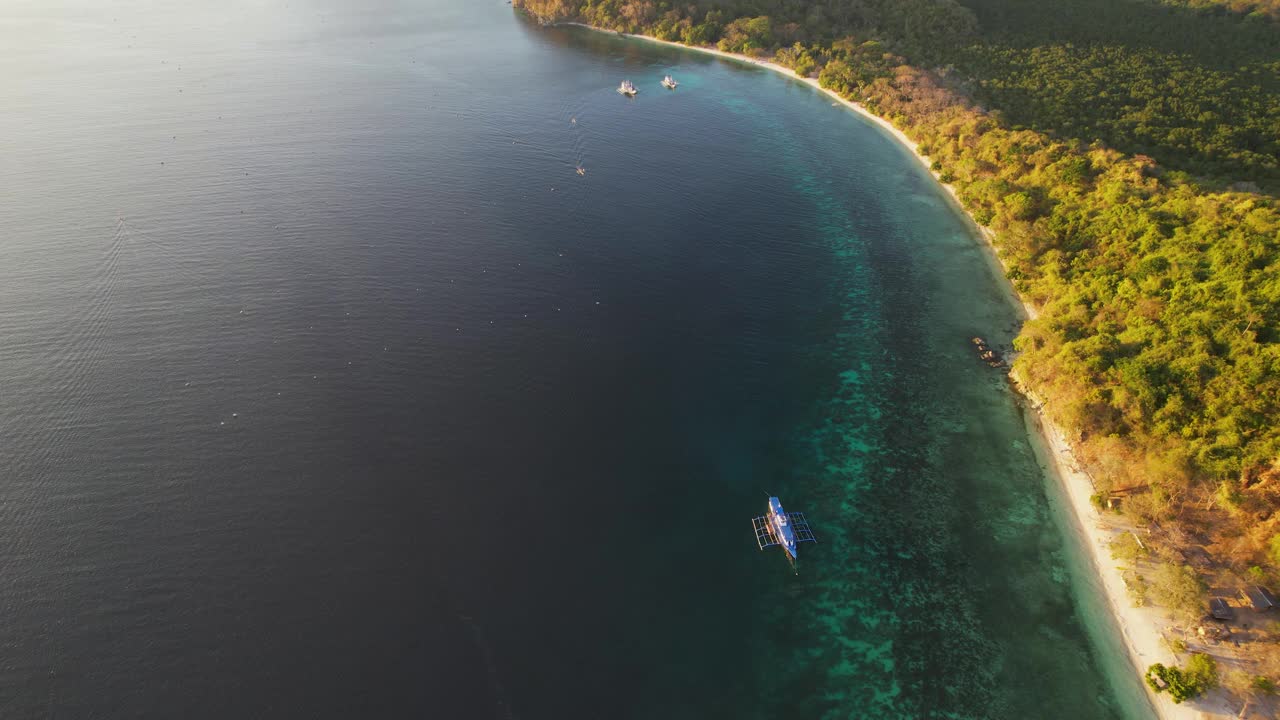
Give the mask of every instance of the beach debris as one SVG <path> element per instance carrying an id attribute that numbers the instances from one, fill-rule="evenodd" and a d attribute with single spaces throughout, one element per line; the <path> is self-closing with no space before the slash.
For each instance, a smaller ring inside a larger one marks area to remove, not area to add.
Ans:
<path id="1" fill-rule="evenodd" d="M 1199 625 L 1195 629 L 1195 634 L 1200 638 L 1216 642 L 1224 638 L 1229 636 L 1229 631 L 1223 628 Z"/>

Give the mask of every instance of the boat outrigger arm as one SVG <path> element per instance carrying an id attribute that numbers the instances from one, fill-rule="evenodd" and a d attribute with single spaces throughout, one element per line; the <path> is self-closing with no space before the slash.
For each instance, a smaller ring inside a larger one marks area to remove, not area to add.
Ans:
<path id="1" fill-rule="evenodd" d="M 758 545 L 761 551 L 770 546 L 778 545 L 782 547 L 794 570 L 797 560 L 797 544 L 804 542 L 816 542 L 816 538 L 802 512 L 790 513 L 783 510 L 780 501 L 777 497 L 769 497 L 767 515 L 757 517 L 752 520 Z"/>

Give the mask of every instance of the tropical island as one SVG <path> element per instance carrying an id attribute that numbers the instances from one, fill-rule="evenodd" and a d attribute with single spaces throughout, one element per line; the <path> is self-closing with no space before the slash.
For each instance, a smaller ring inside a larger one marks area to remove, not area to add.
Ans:
<path id="1" fill-rule="evenodd" d="M 1244 717 L 1273 717 L 1280 674 L 1280 615 L 1269 589 L 1280 586 L 1280 209 L 1280 6 L 1275 0 L 1069 0 L 1050 4 L 999 0 L 708 0 L 515 0 L 515 6 L 544 22 L 569 22 L 729 53 L 786 68 L 882 119 L 909 141 L 982 228 L 1030 315 L 1017 340 L 1012 376 L 1041 409 L 1050 435 L 1064 446 L 1060 465 L 1088 481 L 1092 511 L 1103 518 L 1112 572 L 1172 661 L 1143 668 L 1165 715 L 1173 712 L 1166 698 Z"/>

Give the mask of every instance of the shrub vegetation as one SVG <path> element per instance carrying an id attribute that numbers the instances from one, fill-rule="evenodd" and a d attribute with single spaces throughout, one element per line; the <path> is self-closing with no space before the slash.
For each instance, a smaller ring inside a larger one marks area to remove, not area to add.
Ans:
<path id="1" fill-rule="evenodd" d="M 1148 684 L 1157 693 L 1168 691 L 1174 703 L 1180 703 L 1198 696 L 1218 685 L 1218 677 L 1216 663 L 1212 657 L 1202 654 L 1192 654 L 1185 670 L 1157 663 L 1150 666 L 1145 676 Z"/>

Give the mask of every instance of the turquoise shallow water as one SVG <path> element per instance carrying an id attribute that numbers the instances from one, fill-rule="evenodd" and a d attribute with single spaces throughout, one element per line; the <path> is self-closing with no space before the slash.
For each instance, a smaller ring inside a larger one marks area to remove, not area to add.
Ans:
<path id="1" fill-rule="evenodd" d="M 1150 714 L 1069 534 L 1063 505 L 1037 465 L 1014 397 L 1000 376 L 975 361 L 968 338 L 976 333 L 1007 346 L 1019 322 L 979 243 L 930 177 L 892 140 L 808 88 L 762 70 L 629 39 L 523 22 L 504 3 L 234 3 L 226 8 L 121 2 L 108 9 L 71 1 L 11 4 L 0 16 L 12 49 L 0 62 L 0 134 L 10 142 L 0 174 L 12 201 L 0 206 L 0 359 L 8 390 L 0 409 L 0 623 L 0 716 L 80 717 L 839 718 L 1141 718 Z M 798 576 L 777 553 L 757 552 L 749 525 L 770 492 L 809 515 L 820 542 L 803 548 Z M 612 90 L 626 76 L 642 88 L 632 101 Z M 657 85 L 667 71 L 682 81 L 674 93 Z"/>

